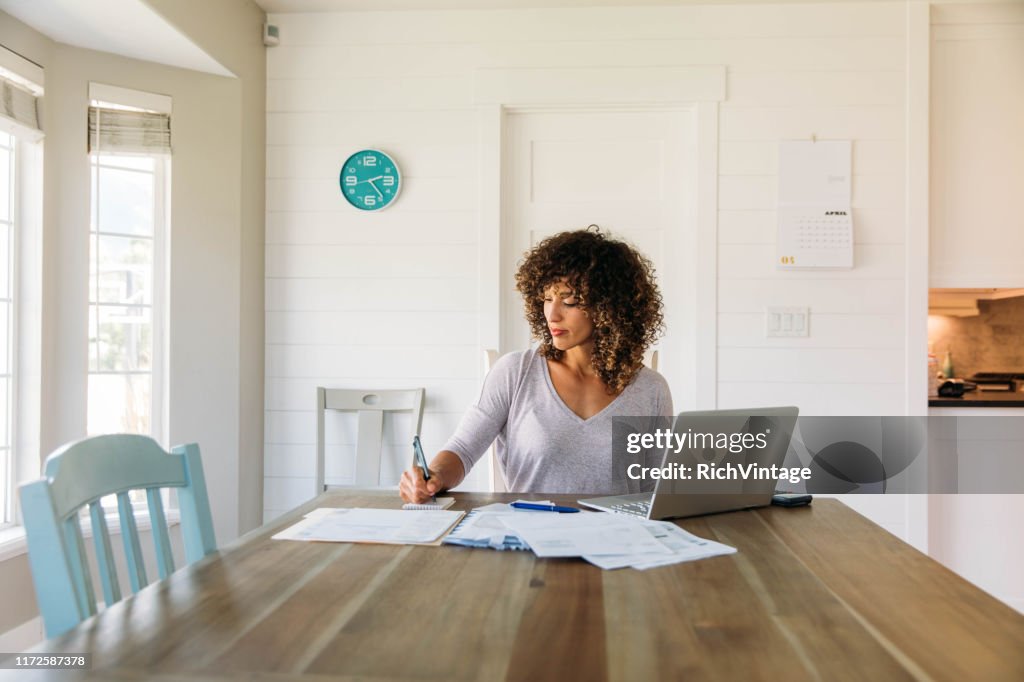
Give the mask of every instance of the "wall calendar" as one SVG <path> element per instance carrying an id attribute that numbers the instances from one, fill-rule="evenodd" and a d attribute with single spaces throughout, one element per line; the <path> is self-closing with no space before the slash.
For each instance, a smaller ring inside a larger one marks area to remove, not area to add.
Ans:
<path id="1" fill-rule="evenodd" d="M 850 141 L 801 141 L 780 141 L 779 153 L 776 268 L 783 270 L 795 270 L 813 268 L 852 268 L 854 264 L 853 226 L 851 205 L 851 167 L 852 145 Z"/>

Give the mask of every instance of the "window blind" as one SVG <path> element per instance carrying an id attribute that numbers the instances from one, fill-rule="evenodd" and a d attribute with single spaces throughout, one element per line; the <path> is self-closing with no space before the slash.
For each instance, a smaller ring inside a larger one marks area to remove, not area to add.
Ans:
<path id="1" fill-rule="evenodd" d="M 170 118 L 169 114 L 141 111 L 117 109 L 102 107 L 89 107 L 88 144 L 89 152 L 167 154 L 171 153 L 171 143 Z"/>
<path id="2" fill-rule="evenodd" d="M 29 90 L 7 78 L 0 76 L 0 116 L 1 116 L 18 125 L 33 131 L 41 131 L 39 116 L 38 98 Z"/>

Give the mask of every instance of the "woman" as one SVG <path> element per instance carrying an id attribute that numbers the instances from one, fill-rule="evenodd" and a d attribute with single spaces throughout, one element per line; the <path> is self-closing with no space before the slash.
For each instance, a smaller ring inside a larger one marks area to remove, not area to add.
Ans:
<path id="1" fill-rule="evenodd" d="M 561 233 L 547 239 L 528 252 L 516 275 L 517 288 L 524 298 L 526 316 L 535 339 L 541 340 L 538 348 L 508 354 L 497 361 L 486 379 L 478 402 L 464 416 L 454 435 L 431 462 L 429 482 L 417 466 L 403 473 L 399 492 L 406 502 L 424 502 L 436 493 L 456 486 L 497 437 L 497 456 L 502 464 L 509 490 L 517 492 L 614 494 L 639 491 L 639 483 L 625 481 L 622 472 L 612 471 L 612 417 L 672 416 L 672 402 L 665 378 L 642 365 L 644 353 L 663 331 L 662 301 L 650 262 L 628 245 L 591 229 Z"/>

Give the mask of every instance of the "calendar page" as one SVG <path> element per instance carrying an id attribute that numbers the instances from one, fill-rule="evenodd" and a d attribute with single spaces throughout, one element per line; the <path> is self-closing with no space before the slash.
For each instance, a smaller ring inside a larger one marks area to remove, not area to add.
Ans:
<path id="1" fill-rule="evenodd" d="M 778 266 L 783 269 L 818 267 L 853 268 L 853 226 L 849 208 L 843 207 L 779 207 L 778 212 Z"/>
<path id="2" fill-rule="evenodd" d="M 814 268 L 852 268 L 854 264 L 854 249 L 851 201 L 851 158 L 852 146 L 850 141 L 781 141 L 779 149 L 776 268 L 784 270 Z"/>

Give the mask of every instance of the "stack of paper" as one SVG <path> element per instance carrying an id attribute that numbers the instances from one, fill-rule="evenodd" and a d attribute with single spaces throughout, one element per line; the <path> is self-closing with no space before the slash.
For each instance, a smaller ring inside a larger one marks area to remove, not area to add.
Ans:
<path id="1" fill-rule="evenodd" d="M 733 553 L 736 549 L 723 544 L 699 538 L 668 522 L 650 521 L 623 515 L 594 512 L 566 514 L 517 510 L 503 504 L 494 504 L 474 510 L 444 539 L 444 543 L 475 547 L 499 549 L 530 549 L 539 557 L 581 557 L 604 570 L 631 567 L 644 570 L 649 568 Z"/>
<path id="2" fill-rule="evenodd" d="M 505 523 L 525 541 L 538 557 L 585 557 L 589 555 L 629 555 L 670 554 L 671 550 L 646 530 L 641 523 L 626 516 L 600 513 L 557 514 L 548 512 L 545 516 L 534 515 L 504 518 Z"/>
<path id="3" fill-rule="evenodd" d="M 550 514 L 550 512 L 542 512 L 518 510 L 507 504 L 496 503 L 471 510 L 459 525 L 443 539 L 443 543 L 462 546 L 503 550 L 527 550 L 530 548 L 504 523 L 503 516 L 510 515 Z"/>
<path id="4" fill-rule="evenodd" d="M 640 525 L 671 552 L 667 555 L 663 553 L 605 554 L 593 554 L 582 557 L 587 561 L 606 570 L 629 567 L 641 570 L 717 556 L 735 553 L 735 548 L 716 542 L 700 538 L 669 522 L 641 520 Z"/>
<path id="5" fill-rule="evenodd" d="M 335 542 L 354 542 L 400 544 L 434 544 L 463 516 L 463 512 L 447 511 L 411 511 L 387 509 L 347 508 L 319 508 L 309 514 L 301 521 L 275 535 L 271 539 Z"/>

